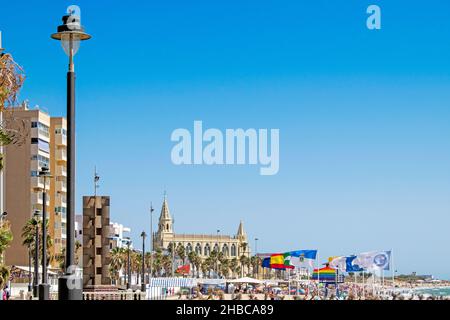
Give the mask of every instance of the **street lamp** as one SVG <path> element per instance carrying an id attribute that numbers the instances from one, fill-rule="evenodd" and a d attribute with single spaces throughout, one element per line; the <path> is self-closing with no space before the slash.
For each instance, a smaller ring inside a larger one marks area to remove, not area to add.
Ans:
<path id="1" fill-rule="evenodd" d="M 35 210 L 33 216 L 33 217 L 35 221 L 35 247 L 34 268 L 33 289 L 33 295 L 34 297 L 38 297 L 39 274 L 39 224 L 40 212 L 39 210 Z"/>
<path id="2" fill-rule="evenodd" d="M 142 280 L 141 287 L 141 291 L 144 292 L 146 291 L 145 271 L 145 239 L 147 235 L 146 234 L 144 230 L 141 234 L 142 240 L 142 269 L 141 274 Z"/>
<path id="3" fill-rule="evenodd" d="M 128 250 L 127 251 L 127 279 L 126 288 L 129 289 L 130 289 L 131 285 L 131 270 L 130 266 L 131 262 L 130 255 L 130 251 L 131 239 L 128 237 L 126 237 Z"/>
<path id="4" fill-rule="evenodd" d="M 46 179 L 52 177 L 47 167 L 43 167 L 39 173 L 39 177 L 42 177 L 44 181 L 43 196 L 42 224 L 42 282 L 39 286 L 39 300 L 49 300 L 49 293 L 50 287 L 47 281 L 47 230 L 46 225 L 47 221 L 46 210 L 47 205 L 46 204 L 47 199 L 46 184 Z"/>
<path id="5" fill-rule="evenodd" d="M 150 213 L 150 238 L 151 242 L 150 245 L 151 250 L 150 251 L 150 275 L 149 280 L 152 276 L 153 278 L 153 254 L 154 246 L 153 239 L 154 241 L 153 230 L 153 215 L 154 209 L 151 202 Z"/>
<path id="6" fill-rule="evenodd" d="M 58 293 L 59 300 L 82 300 L 82 278 L 72 276 L 75 259 L 74 255 L 75 233 L 74 229 L 75 221 L 75 73 L 73 59 L 79 48 L 80 42 L 92 38 L 86 33 L 81 25 L 79 16 L 75 14 L 73 7 L 69 7 L 66 15 L 62 17 L 63 24 L 57 27 L 57 33 L 52 34 L 51 38 L 60 41 L 65 52 L 69 58 L 69 67 L 67 75 L 67 121 L 68 125 L 67 132 L 67 148 L 68 158 L 67 165 L 68 169 L 67 176 L 67 200 L 68 204 L 67 209 L 66 246 L 65 275 L 59 279 L 58 285 L 59 295 Z"/>
<path id="7" fill-rule="evenodd" d="M 255 254 L 256 266 L 256 270 L 257 268 L 256 273 L 257 277 L 259 277 L 259 264 L 258 253 L 257 244 L 259 239 L 257 238 L 255 238 Z"/>

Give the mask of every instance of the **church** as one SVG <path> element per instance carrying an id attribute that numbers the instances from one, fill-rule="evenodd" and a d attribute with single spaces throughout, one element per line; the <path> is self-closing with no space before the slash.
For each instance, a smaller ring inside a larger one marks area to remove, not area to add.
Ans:
<path id="1" fill-rule="evenodd" d="M 163 203 L 159 219 L 158 230 L 154 235 L 154 249 L 167 250 L 171 243 L 175 243 L 177 248 L 181 244 L 185 249 L 186 255 L 193 251 L 201 258 L 205 258 L 209 256 L 212 251 L 222 252 L 228 259 L 238 258 L 243 255 L 251 257 L 249 242 L 243 226 L 243 221 L 240 222 L 236 235 L 229 235 L 193 234 L 179 234 L 174 232 L 174 221 L 171 216 L 168 204 L 167 197 L 164 197 Z"/>

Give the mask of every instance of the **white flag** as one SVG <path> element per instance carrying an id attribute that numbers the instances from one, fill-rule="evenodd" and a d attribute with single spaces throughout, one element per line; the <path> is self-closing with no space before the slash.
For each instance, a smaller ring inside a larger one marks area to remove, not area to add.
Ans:
<path id="1" fill-rule="evenodd" d="M 353 261 L 353 264 L 365 269 L 370 270 L 389 270 L 390 264 L 390 259 L 391 251 L 372 251 L 374 252 L 359 253 Z"/>
<path id="2" fill-rule="evenodd" d="M 336 269 L 342 272 L 345 272 L 346 270 L 346 263 L 347 257 L 341 256 L 337 257 L 334 257 L 329 263 L 329 267 Z"/>

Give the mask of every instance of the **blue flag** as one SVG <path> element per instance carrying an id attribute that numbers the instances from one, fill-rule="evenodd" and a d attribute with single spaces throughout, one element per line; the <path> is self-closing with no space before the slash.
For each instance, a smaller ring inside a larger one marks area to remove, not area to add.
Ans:
<path id="1" fill-rule="evenodd" d="M 346 272 L 360 272 L 364 270 L 364 269 L 359 266 L 360 265 L 354 264 L 353 263 L 354 259 L 355 261 L 356 256 L 349 256 L 347 257 L 346 258 Z"/>

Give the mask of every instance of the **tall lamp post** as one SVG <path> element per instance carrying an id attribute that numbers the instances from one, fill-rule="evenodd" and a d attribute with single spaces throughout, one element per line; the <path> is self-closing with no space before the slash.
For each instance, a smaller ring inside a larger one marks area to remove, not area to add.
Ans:
<path id="1" fill-rule="evenodd" d="M 33 297 L 38 297 L 39 274 L 39 224 L 40 212 L 39 210 L 35 210 L 33 217 L 34 218 L 36 223 L 35 226 L 35 246 L 34 267 L 33 288 Z"/>
<path id="2" fill-rule="evenodd" d="M 127 277 L 126 288 L 129 289 L 130 289 L 131 285 L 131 270 L 130 266 L 131 262 L 130 255 L 130 251 L 131 239 L 128 237 L 124 239 L 126 239 L 128 240 L 127 243 L 127 249 L 128 247 L 127 254 Z"/>
<path id="3" fill-rule="evenodd" d="M 141 291 L 144 292 L 146 291 L 145 271 L 145 242 L 146 234 L 144 231 L 141 233 L 142 241 L 142 270 L 141 274 L 142 280 L 141 287 Z"/>
<path id="4" fill-rule="evenodd" d="M 258 253 L 257 244 L 259 239 L 257 238 L 255 238 L 255 252 L 256 268 L 256 273 L 258 279 L 259 276 L 259 264 Z"/>
<path id="5" fill-rule="evenodd" d="M 41 260 L 42 268 L 42 282 L 39 286 L 39 300 L 49 300 L 49 293 L 50 287 L 47 281 L 47 230 L 46 226 L 47 220 L 46 210 L 47 204 L 46 205 L 47 200 L 46 183 L 47 178 L 51 178 L 51 176 L 48 167 L 43 167 L 39 173 L 39 177 L 42 177 L 44 181 L 43 198 L 42 223 L 42 262 Z"/>
<path id="6" fill-rule="evenodd" d="M 149 279 L 153 277 L 153 252 L 154 246 L 153 242 L 154 238 L 153 233 L 153 215 L 154 209 L 151 202 L 150 213 L 150 241 L 151 239 L 150 246 L 150 275 Z"/>
<path id="7" fill-rule="evenodd" d="M 74 236 L 75 214 L 75 72 L 73 59 L 79 48 L 80 42 L 92 38 L 89 34 L 85 33 L 80 21 L 80 17 L 74 13 L 73 7 L 69 7 L 67 15 L 62 18 L 63 24 L 57 27 L 57 33 L 50 35 L 54 39 L 60 41 L 65 52 L 69 58 L 69 67 L 67 75 L 67 121 L 68 125 L 67 136 L 67 144 L 68 158 L 67 165 L 68 169 L 67 176 L 67 203 L 68 201 L 67 214 L 65 276 L 59 278 L 58 286 L 59 294 L 59 300 L 82 300 L 82 278 L 73 276 L 75 261 L 74 254 L 75 234 Z"/>

